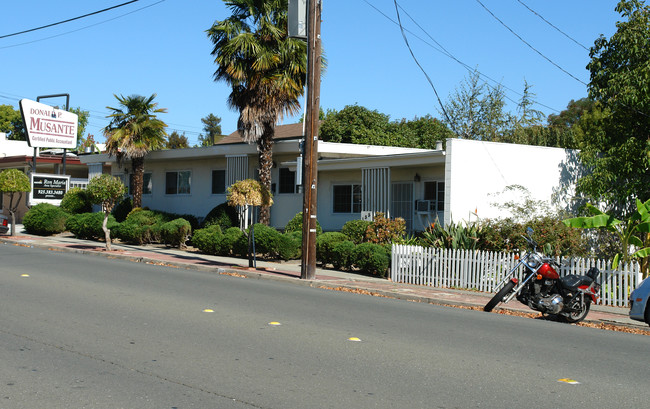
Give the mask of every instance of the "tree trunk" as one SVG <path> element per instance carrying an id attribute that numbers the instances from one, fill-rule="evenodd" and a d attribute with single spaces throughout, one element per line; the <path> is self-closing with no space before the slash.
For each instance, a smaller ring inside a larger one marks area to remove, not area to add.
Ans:
<path id="1" fill-rule="evenodd" d="M 132 188 L 133 196 L 133 208 L 142 208 L 142 191 L 143 185 L 144 163 L 144 157 L 137 157 L 132 159 L 133 177 L 133 184 Z"/>
<path id="2" fill-rule="evenodd" d="M 107 251 L 111 251 L 111 242 L 110 231 L 107 227 L 107 223 L 110 212 L 105 212 L 104 214 L 104 218 L 102 226 L 105 235 L 106 249 Z"/>
<path id="3" fill-rule="evenodd" d="M 274 134 L 274 124 L 269 123 L 265 123 L 263 134 L 257 141 L 257 145 L 259 165 L 259 181 L 270 193 L 271 189 L 271 172 L 273 165 L 272 151 L 274 142 L 273 140 Z M 270 225 L 270 206 L 261 206 L 259 222 L 266 225 Z"/>

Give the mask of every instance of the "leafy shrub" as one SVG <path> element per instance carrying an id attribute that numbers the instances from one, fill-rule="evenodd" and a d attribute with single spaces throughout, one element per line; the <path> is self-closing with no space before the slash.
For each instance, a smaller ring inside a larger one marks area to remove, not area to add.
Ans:
<path id="1" fill-rule="evenodd" d="M 302 232 L 302 225 L 303 213 L 299 212 L 288 222 L 284 229 L 284 233 L 293 232 Z M 322 233 L 322 229 L 317 219 L 316 221 L 316 234 L 319 235 Z"/>
<path id="2" fill-rule="evenodd" d="M 343 241 L 348 240 L 348 236 L 342 233 L 338 232 L 326 232 L 317 237 L 316 242 L 316 259 L 324 265 L 328 264 L 332 264 L 335 257 L 333 251 L 335 245 Z"/>
<path id="3" fill-rule="evenodd" d="M 356 245 L 351 241 L 347 240 L 338 243 L 333 247 L 332 252 L 333 255 L 332 260 L 332 264 L 335 269 L 350 269 L 353 263 L 353 256 Z"/>
<path id="4" fill-rule="evenodd" d="M 60 233 L 66 230 L 65 225 L 66 220 L 69 216 L 65 211 L 57 206 L 47 203 L 42 203 L 34 206 L 26 213 L 23 219 L 23 225 L 27 232 L 40 235 L 51 235 Z"/>
<path id="5" fill-rule="evenodd" d="M 216 243 L 221 241 L 223 234 L 220 227 L 217 225 L 212 225 L 202 229 L 197 230 L 193 233 L 191 244 L 202 252 L 202 253 L 215 255 L 218 254 L 216 247 Z"/>
<path id="6" fill-rule="evenodd" d="M 279 237 L 278 246 L 278 255 L 280 259 L 284 260 L 288 260 L 299 259 L 302 254 L 302 235 L 298 232 L 291 232 L 283 234 Z"/>
<path id="7" fill-rule="evenodd" d="M 543 251 L 548 255 L 561 256 L 585 256 L 589 247 L 580 231 L 569 227 L 562 223 L 562 218 L 553 216 L 545 216 L 525 223 L 519 223 L 510 218 L 493 220 L 487 219 L 481 221 L 478 248 L 483 250 L 496 251 L 511 251 L 525 249 L 529 246 L 522 236 L 526 234 L 527 227 L 531 227 L 534 231 L 534 239 L 543 247 Z"/>
<path id="8" fill-rule="evenodd" d="M 191 233 L 192 229 L 190 223 L 186 220 L 182 218 L 178 218 L 162 224 L 160 231 L 162 240 L 165 244 L 178 247 L 182 249 L 186 248 L 186 243 Z"/>
<path id="9" fill-rule="evenodd" d="M 228 205 L 228 203 L 224 202 L 213 208 L 205 217 L 202 225 L 204 228 L 212 225 L 217 225 L 221 228 L 222 232 L 231 227 L 235 227 L 239 226 L 239 222 L 236 208 Z"/>
<path id="10" fill-rule="evenodd" d="M 121 223 L 117 229 L 117 237 L 121 240 L 127 243 L 139 245 L 147 243 L 156 242 L 160 241 L 161 226 L 168 221 L 162 214 L 150 210 L 134 209 L 129 215 L 125 221 Z"/>
<path id="11" fill-rule="evenodd" d="M 383 277 L 387 276 L 388 271 L 390 264 L 390 257 L 384 246 L 373 243 L 362 243 L 355 247 L 352 257 L 356 266 L 362 273 L 379 275 Z"/>
<path id="12" fill-rule="evenodd" d="M 126 197 L 118 203 L 113 210 L 112 213 L 116 220 L 121 223 L 125 220 L 129 214 L 133 209 L 132 201 L 131 197 Z"/>
<path id="13" fill-rule="evenodd" d="M 378 212 L 375 216 L 372 223 L 367 227 L 365 235 L 365 240 L 369 242 L 378 244 L 387 243 L 389 244 L 402 238 L 406 232 L 405 221 L 403 218 L 390 219 L 385 217 L 384 213 Z"/>
<path id="14" fill-rule="evenodd" d="M 263 254 L 272 257 L 276 257 L 278 254 L 280 237 L 282 234 L 278 232 L 275 228 L 267 226 L 263 224 L 257 223 L 252 226 L 254 236 L 255 250 L 256 254 Z M 251 230 L 249 227 L 249 233 Z"/>
<path id="15" fill-rule="evenodd" d="M 71 216 L 66 222 L 66 229 L 72 233 L 79 239 L 86 239 L 95 240 L 104 239 L 105 235 L 102 226 L 104 219 L 104 215 L 101 211 L 96 213 L 84 213 Z M 112 238 L 116 237 L 116 231 L 119 225 L 111 214 L 107 221 L 107 226 L 111 231 L 111 236 Z"/>
<path id="16" fill-rule="evenodd" d="M 89 196 L 88 192 L 86 190 L 76 187 L 75 187 L 68 190 L 63 197 L 60 206 L 64 211 L 70 214 L 76 214 L 83 213 L 92 212 L 92 203 Z"/>
<path id="17" fill-rule="evenodd" d="M 247 237 L 242 230 L 237 227 L 232 227 L 227 229 L 224 233 L 223 238 L 221 242 L 221 247 L 217 250 L 232 252 L 232 255 L 239 256 L 244 256 L 248 254 L 248 241 Z M 217 254 L 224 255 L 228 255 L 219 253 Z"/>
<path id="18" fill-rule="evenodd" d="M 364 220 L 358 219 L 346 222 L 342 228 L 341 233 L 345 234 L 353 243 L 358 244 L 362 243 L 365 239 L 366 231 L 372 222 Z"/>
<path id="19" fill-rule="evenodd" d="M 442 227 L 440 223 L 432 223 L 422 234 L 422 243 L 432 247 L 450 249 L 454 249 L 473 250 L 477 248 L 480 237 L 481 229 L 477 223 L 464 224 L 460 223 L 456 224 L 452 223 Z"/>

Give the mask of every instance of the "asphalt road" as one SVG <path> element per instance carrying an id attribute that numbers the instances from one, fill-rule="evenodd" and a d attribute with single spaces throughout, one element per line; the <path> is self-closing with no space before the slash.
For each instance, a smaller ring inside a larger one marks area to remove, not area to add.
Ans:
<path id="1" fill-rule="evenodd" d="M 127 262 L 113 259 L 0 244 L 0 408 L 472 408 L 523 408 L 647 407 L 650 400 L 650 337 L 479 312 L 311 288 L 282 282 L 248 279 Z"/>

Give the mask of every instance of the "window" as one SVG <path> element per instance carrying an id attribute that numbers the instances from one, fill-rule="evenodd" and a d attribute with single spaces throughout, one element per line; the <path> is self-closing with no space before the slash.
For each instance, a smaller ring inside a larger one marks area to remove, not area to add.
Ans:
<path id="1" fill-rule="evenodd" d="M 434 212 L 438 211 L 444 211 L 445 182 L 429 181 L 424 183 L 424 200 L 430 200 L 430 211 Z"/>
<path id="2" fill-rule="evenodd" d="M 295 193 L 295 187 L 296 183 L 295 178 L 295 172 L 291 171 L 287 168 L 279 168 L 279 193 Z"/>
<path id="3" fill-rule="evenodd" d="M 212 194 L 222 194 L 226 192 L 226 170 L 212 170 Z"/>
<path id="4" fill-rule="evenodd" d="M 172 172 L 166 172 L 166 188 L 165 193 L 169 195 L 178 194 L 190 194 L 191 178 L 191 171 L 174 171 Z"/>
<path id="5" fill-rule="evenodd" d="M 333 188 L 333 213 L 361 213 L 361 185 L 335 185 Z"/>
<path id="6" fill-rule="evenodd" d="M 142 194 L 152 194 L 152 174 L 150 173 L 144 173 L 143 176 L 143 181 Z M 129 177 L 129 195 L 133 195 L 133 188 L 135 184 L 134 181 L 134 174 L 130 174 Z"/>

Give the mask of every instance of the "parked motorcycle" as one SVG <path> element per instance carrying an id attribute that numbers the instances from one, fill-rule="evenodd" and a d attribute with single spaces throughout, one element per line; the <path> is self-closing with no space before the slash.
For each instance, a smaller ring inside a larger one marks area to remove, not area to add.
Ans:
<path id="1" fill-rule="evenodd" d="M 484 311 L 490 312 L 500 302 L 507 303 L 514 298 L 533 309 L 547 315 L 557 316 L 560 320 L 571 323 L 581 322 L 587 315 L 592 302 L 596 303 L 599 298 L 600 286 L 595 280 L 601 272 L 593 266 L 585 275 L 568 275 L 561 278 L 556 270 L 561 266 L 554 260 L 537 251 L 538 245 L 532 238 L 533 229 L 528 228 L 528 236 L 523 236 L 532 248 L 521 257 L 518 262 L 497 286 L 499 289 L 495 296 L 485 305 Z M 520 267 L 524 268 L 524 277 L 521 283 L 515 275 Z"/>

